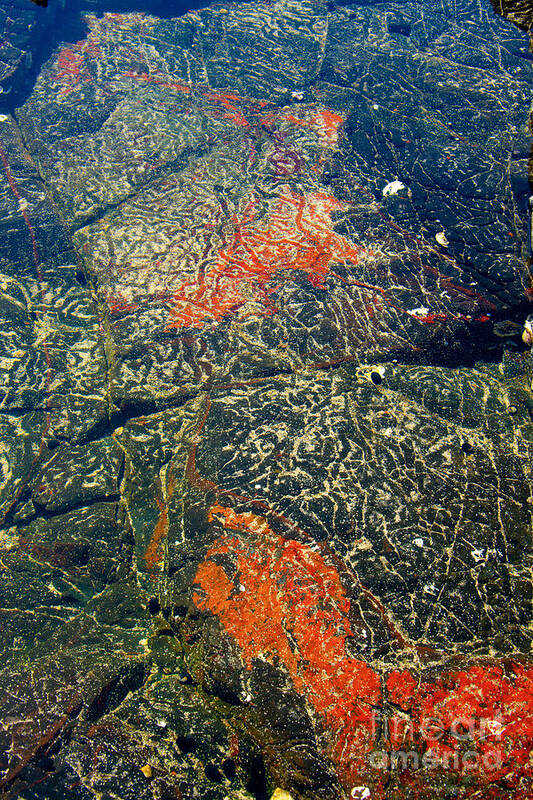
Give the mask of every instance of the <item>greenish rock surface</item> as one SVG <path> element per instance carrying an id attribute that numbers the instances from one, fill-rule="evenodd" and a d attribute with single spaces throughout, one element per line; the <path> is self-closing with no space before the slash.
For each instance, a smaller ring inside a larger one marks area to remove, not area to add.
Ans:
<path id="1" fill-rule="evenodd" d="M 296 800 L 381 799 L 530 798 L 531 685 L 533 366 L 519 334 L 531 300 L 527 230 L 528 111 L 531 77 L 526 36 L 493 14 L 488 4 L 398 3 L 346 7 L 282 0 L 273 4 L 217 5 L 168 20 L 137 13 L 87 15 L 83 39 L 58 44 L 20 108 L 0 118 L 0 639 L 5 656 L 0 677 L 0 793 L 26 799 L 264 800 L 282 787 Z M 400 750 L 410 724 L 417 758 L 439 748 L 424 732 L 424 714 L 439 719 L 451 751 L 501 755 L 499 772 L 446 768 L 380 769 L 372 755 Z M 458 715 L 474 725 L 458 746 L 454 730 Z"/>

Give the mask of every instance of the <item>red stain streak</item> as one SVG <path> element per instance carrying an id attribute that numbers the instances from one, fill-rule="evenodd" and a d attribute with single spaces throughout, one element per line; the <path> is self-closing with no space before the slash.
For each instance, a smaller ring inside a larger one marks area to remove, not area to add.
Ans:
<path id="1" fill-rule="evenodd" d="M 107 294 L 107 302 L 110 309 L 113 313 L 118 314 L 126 312 L 131 312 L 139 308 L 139 305 L 136 303 L 132 303 L 123 299 L 119 293 L 113 295 Z"/>
<path id="2" fill-rule="evenodd" d="M 255 197 L 249 202 L 240 219 L 234 217 L 233 240 L 228 246 L 220 249 L 217 261 L 207 266 L 201 279 L 182 283 L 174 293 L 175 306 L 171 312 L 172 319 L 170 327 L 199 326 L 207 319 L 218 320 L 228 313 L 236 311 L 249 301 L 260 302 L 271 314 L 273 309 L 268 297 L 278 288 L 268 284 L 280 270 L 297 270 L 305 273 L 313 287 L 325 288 L 324 280 L 330 274 L 330 263 L 334 261 L 358 263 L 358 251 L 350 241 L 332 230 L 331 212 L 343 206 L 336 198 L 323 193 L 298 194 L 285 187 L 268 216 L 262 220 L 257 217 Z"/>
<path id="3" fill-rule="evenodd" d="M 167 538 L 169 526 L 169 504 L 175 490 L 176 484 L 175 478 L 170 468 L 164 488 L 159 481 L 156 487 L 156 493 L 155 498 L 159 511 L 159 517 L 144 555 L 145 563 L 148 570 L 152 572 L 158 570 L 163 563 L 164 547 Z"/>
<path id="4" fill-rule="evenodd" d="M 343 117 L 335 113 L 329 109 L 323 109 L 313 114 L 305 116 L 297 116 L 289 112 L 275 113 L 277 112 L 270 112 L 262 116 L 260 120 L 262 124 L 268 127 L 281 122 L 286 122 L 301 127 L 308 127 L 316 129 L 323 144 L 330 146 L 335 146 L 338 142 L 340 128 L 344 121 Z"/>
<path id="5" fill-rule="evenodd" d="M 243 98 L 233 94 L 227 93 L 204 93 L 204 95 L 209 101 L 220 104 L 226 110 L 222 111 L 216 112 L 216 116 L 220 116 L 225 119 L 232 122 L 238 126 L 246 128 L 250 128 L 250 123 L 237 106 L 229 101 L 236 101 L 240 103 L 244 102 Z"/>
<path id="6" fill-rule="evenodd" d="M 43 281 L 35 234 L 32 223 L 26 210 L 22 208 L 20 211 L 28 230 L 31 242 L 33 259 L 41 297 L 41 307 L 40 314 L 42 318 L 45 313 L 45 307 Z M 20 204 L 21 198 L 11 172 L 5 152 L 0 147 L 0 156 L 11 191 L 18 203 Z M 42 342 L 46 365 L 46 392 L 49 393 L 51 381 L 51 365 L 48 345 L 45 337 Z M 50 414 L 48 413 L 45 427 L 43 431 L 43 437 L 48 427 Z M 47 407 L 50 408 L 50 399 L 48 396 L 47 401 Z M 43 442 L 41 442 L 41 448 L 39 455 L 42 450 Z"/>
<path id="7" fill-rule="evenodd" d="M 139 73 L 130 70 L 123 73 L 124 76 L 146 83 L 152 83 L 163 87 L 172 89 L 186 93 L 191 93 L 191 88 L 187 84 L 180 82 L 171 80 L 170 76 L 166 77 L 162 75 L 152 74 L 143 72 Z"/>
<path id="8" fill-rule="evenodd" d="M 441 313 L 430 313 L 422 316 L 416 315 L 415 319 L 419 322 L 426 324 L 431 324 L 439 322 L 457 321 L 476 322 L 486 322 L 491 320 L 490 316 L 483 314 L 477 317 L 473 318 L 469 315 L 457 314 L 450 314 L 439 312 Z"/>

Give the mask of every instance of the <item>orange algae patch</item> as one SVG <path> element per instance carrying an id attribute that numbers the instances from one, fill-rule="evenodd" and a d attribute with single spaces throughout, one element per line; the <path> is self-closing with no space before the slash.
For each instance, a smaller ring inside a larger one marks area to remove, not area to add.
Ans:
<path id="1" fill-rule="evenodd" d="M 79 86 L 79 82 L 91 80 L 87 67 L 87 59 L 96 58 L 102 53 L 97 42 L 89 36 L 86 40 L 81 40 L 70 46 L 63 47 L 58 54 L 56 64 L 56 72 L 55 79 L 60 84 L 61 88 L 59 92 L 59 96 L 66 96 Z"/>
<path id="2" fill-rule="evenodd" d="M 238 643 L 244 662 L 250 670 L 256 657 L 284 665 L 291 676 L 295 689 L 306 697 L 320 717 L 329 742 L 328 749 L 345 787 L 370 780 L 378 797 L 382 796 L 380 785 L 388 770 L 376 772 L 368 755 L 375 747 L 378 753 L 402 752 L 428 754 L 435 758 L 435 770 L 452 771 L 491 797 L 490 785 L 502 778 L 517 790 L 516 797 L 527 798 L 520 787 L 532 777 L 530 758 L 533 738 L 533 666 L 507 660 L 486 661 L 455 670 L 444 666 L 423 677 L 407 669 L 390 671 L 385 680 L 386 698 L 382 699 L 379 675 L 366 663 L 346 654 L 345 637 L 354 635 L 349 618 L 350 604 L 335 568 L 310 546 L 278 536 L 263 517 L 216 505 L 210 509 L 209 521 L 220 520 L 228 532 L 215 541 L 197 570 L 193 598 L 197 607 L 217 615 L 227 633 Z M 435 787 L 431 771 L 406 768 L 399 779 L 411 787 L 414 797 L 432 797 Z M 379 746 L 376 738 L 380 729 L 384 739 Z M 232 557 L 224 562 L 225 553 Z"/>
<path id="3" fill-rule="evenodd" d="M 285 187 L 283 194 L 278 197 L 270 213 L 260 221 L 257 215 L 257 202 L 253 197 L 240 219 L 234 217 L 233 241 L 218 251 L 218 259 L 206 267 L 204 272 L 197 280 L 182 283 L 175 292 L 170 327 L 199 326 L 206 320 L 218 320 L 250 301 L 260 302 L 265 306 L 269 306 L 268 296 L 276 290 L 277 286 L 269 286 L 270 281 L 281 270 L 292 269 L 305 273 L 313 286 L 324 289 L 324 280 L 330 273 L 330 265 L 333 261 L 358 263 L 358 250 L 347 238 L 332 231 L 331 212 L 344 208 L 342 203 L 332 196 L 318 192 L 300 195 Z"/>
<path id="4" fill-rule="evenodd" d="M 339 115 L 327 109 L 319 112 L 313 116 L 313 122 L 316 126 L 322 138 L 326 140 L 329 145 L 336 145 L 338 141 L 340 125 L 343 123 L 343 118 Z"/>
<path id="5" fill-rule="evenodd" d="M 310 116 L 298 116 L 289 112 L 278 113 L 274 112 L 270 112 L 266 114 L 261 118 L 261 122 L 267 126 L 284 121 L 297 126 L 315 128 L 322 143 L 326 146 L 335 146 L 338 142 L 339 134 L 339 130 L 344 121 L 343 117 L 335 113 L 329 109 L 323 109 Z"/>
<path id="6" fill-rule="evenodd" d="M 427 742 L 437 757 L 444 760 L 451 757 L 458 746 L 458 734 L 466 739 L 469 749 L 474 749 L 481 755 L 481 763 L 494 764 L 501 760 L 500 774 L 505 774 L 509 769 L 529 764 L 533 739 L 533 666 L 513 663 L 506 670 L 502 663 L 488 664 L 476 664 L 465 670 L 444 674 L 431 683 L 424 682 L 417 693 L 415 717 L 419 723 L 429 719 L 438 719 L 442 727 L 452 733 L 451 737 L 434 738 Z M 494 769 L 490 774 L 491 781 L 498 777 Z"/>
<path id="7" fill-rule="evenodd" d="M 381 697 L 380 678 L 366 663 L 350 656 L 346 653 L 345 638 L 354 634 L 349 619 L 350 603 L 341 584 L 337 570 L 309 546 L 293 540 L 285 540 L 272 530 L 265 519 L 250 513 L 238 514 L 228 508 L 213 506 L 210 513 L 211 520 L 218 516 L 226 528 L 246 532 L 246 538 L 233 534 L 224 535 L 213 544 L 196 573 L 193 599 L 198 608 L 217 615 L 226 631 L 238 642 L 244 663 L 250 668 L 255 658 L 260 657 L 273 663 L 282 663 L 291 676 L 295 689 L 307 698 L 321 718 L 329 741 L 330 754 L 337 763 L 348 763 L 351 771 L 362 768 L 365 754 L 372 750 L 374 733 L 372 706 L 379 703 Z M 236 560 L 231 577 L 219 563 L 221 555 L 229 552 Z"/>
<path id="8" fill-rule="evenodd" d="M 411 707 L 417 684 L 417 682 L 408 670 L 399 671 L 395 670 L 388 675 L 386 683 L 386 687 L 388 692 L 388 698 L 390 702 L 406 711 Z"/>
<path id="9" fill-rule="evenodd" d="M 444 670 L 430 679 L 417 681 L 408 670 L 392 671 L 387 678 L 388 700 L 409 714 L 393 715 L 385 721 L 389 748 L 394 752 L 416 750 L 430 754 L 441 768 L 470 776 L 475 773 L 477 785 L 487 785 L 505 776 L 519 785 L 521 778 L 530 779 L 532 775 L 530 760 L 533 737 L 533 666 L 504 660 L 474 664 L 462 670 Z"/>

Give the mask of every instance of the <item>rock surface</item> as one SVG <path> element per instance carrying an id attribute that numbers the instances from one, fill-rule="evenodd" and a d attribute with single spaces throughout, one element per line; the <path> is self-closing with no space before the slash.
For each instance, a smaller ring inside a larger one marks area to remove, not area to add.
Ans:
<path id="1" fill-rule="evenodd" d="M 525 35 L 494 15 L 488 4 L 409 3 L 337 7 L 308 0 L 281 0 L 273 4 L 218 5 L 168 20 L 136 13 L 88 15 L 81 40 L 62 43 L 45 64 L 23 106 L 0 118 L 0 310 L 2 325 L 0 425 L 0 640 L 6 655 L 0 679 L 0 791 L 4 797 L 223 800 L 378 798 L 531 798 L 533 663 L 531 659 L 533 398 L 531 355 L 519 340 L 532 289 L 527 256 L 527 156 L 531 70 Z"/>

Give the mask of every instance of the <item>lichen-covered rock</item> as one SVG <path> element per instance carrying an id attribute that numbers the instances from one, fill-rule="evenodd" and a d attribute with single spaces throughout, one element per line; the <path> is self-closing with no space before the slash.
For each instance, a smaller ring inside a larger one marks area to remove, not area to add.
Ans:
<path id="1" fill-rule="evenodd" d="M 520 333 L 531 295 L 527 233 L 526 131 L 531 71 L 526 36 L 492 15 L 488 5 L 405 2 L 337 8 L 320 3 L 282 0 L 276 3 L 216 6 L 166 20 L 140 13 L 89 15 L 78 42 L 59 44 L 15 117 L 0 117 L 0 641 L 7 655 L 0 679 L 0 791 L 23 798 L 186 800 L 359 800 L 530 799 L 532 789 L 531 758 L 533 665 L 531 660 L 533 367 Z"/>
<path id="2" fill-rule="evenodd" d="M 59 51 L 45 67 L 30 98 L 18 113 L 30 150 L 75 232 L 74 241 L 110 313 L 114 398 L 168 397 L 179 387 L 196 387 L 217 379 L 235 379 L 327 361 L 418 352 L 422 348 L 449 360 L 460 348 L 477 349 L 474 331 L 508 306 L 521 303 L 529 285 L 521 257 L 526 231 L 519 221 L 528 188 L 509 177 L 518 173 L 511 149 L 523 147 L 528 64 L 499 43 L 503 23 L 482 17 L 474 35 L 469 32 L 471 9 L 458 7 L 450 19 L 437 2 L 424 18 L 414 6 L 387 9 L 383 6 L 327 12 L 319 5 L 282 3 L 269 6 L 206 9 L 172 21 L 137 14 L 88 17 L 88 37 Z M 271 74 L 271 47 L 277 49 L 276 72 Z M 472 63 L 474 45 L 484 56 Z"/>
<path id="3" fill-rule="evenodd" d="M 3 669 L 2 676 L 1 770 L 0 789 L 18 782 L 21 790 L 28 778 L 40 783 L 50 770 L 50 760 L 43 757 L 68 740 L 78 719 L 97 719 L 108 709 L 120 703 L 130 690 L 143 684 L 147 674 L 145 641 L 148 614 L 141 595 L 135 587 L 125 582 L 117 582 L 81 613 L 44 642 L 28 649 L 25 657 Z M 23 772 L 29 763 L 29 775 Z"/>

